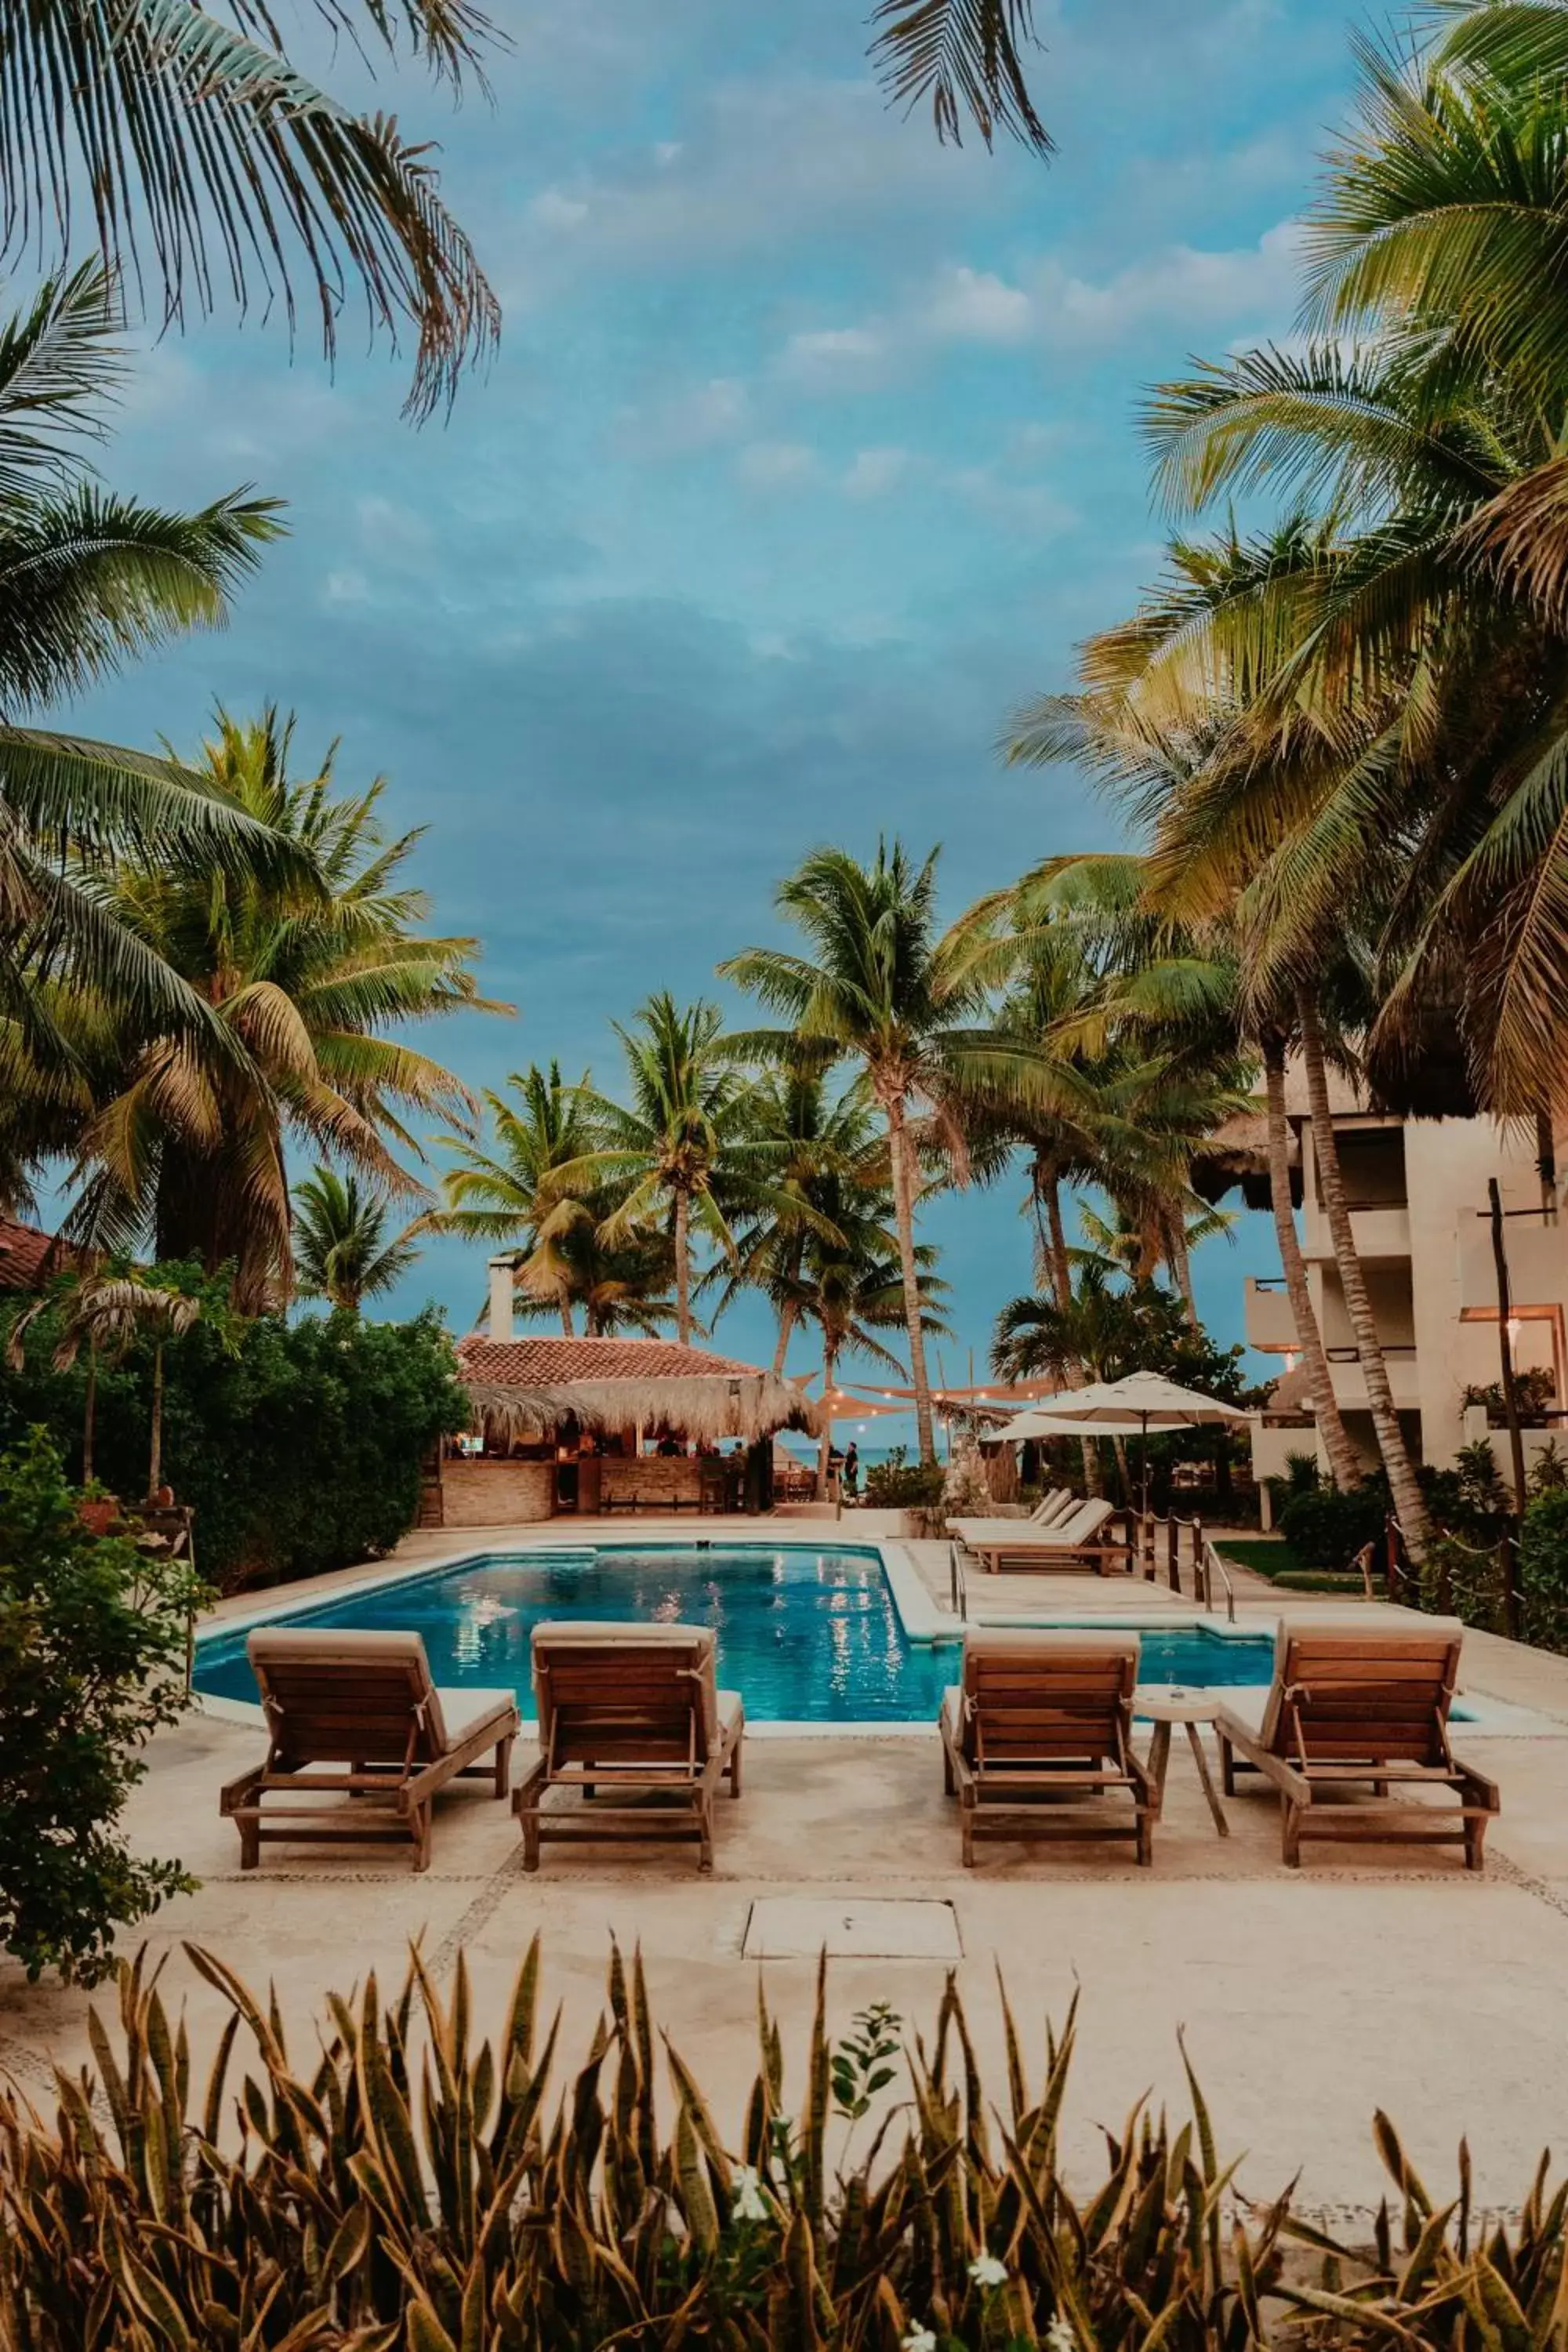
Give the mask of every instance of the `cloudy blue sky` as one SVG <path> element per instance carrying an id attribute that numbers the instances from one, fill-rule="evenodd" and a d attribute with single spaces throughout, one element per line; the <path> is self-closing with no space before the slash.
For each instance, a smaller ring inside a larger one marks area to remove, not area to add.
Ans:
<path id="1" fill-rule="evenodd" d="M 118 486 L 171 502 L 198 502 L 245 481 L 288 499 L 290 530 L 223 634 L 174 649 L 75 714 L 100 732 L 194 744 L 216 698 L 243 712 L 271 697 L 298 710 L 303 751 L 340 736 L 345 780 L 385 772 L 395 819 L 430 827 L 418 861 L 442 928 L 480 937 L 486 987 L 521 1007 L 515 1023 L 468 1020 L 446 1031 L 444 1053 L 476 1085 L 535 1057 L 613 1076 L 607 1025 L 653 987 L 711 992 L 717 958 L 772 931 L 771 887 L 816 842 L 940 844 L 951 909 L 1047 853 L 1112 838 L 1110 822 L 1075 777 L 1007 774 L 993 748 L 1011 708 L 1067 677 L 1075 640 L 1124 613 L 1159 551 L 1132 415 L 1139 387 L 1202 353 L 1291 328 L 1297 218 L 1350 87 L 1347 12 L 1313 0 L 1041 0 L 1038 89 L 1061 146 L 1056 163 L 937 146 L 927 121 L 889 117 L 867 75 L 859 1 L 510 0 L 516 48 L 495 67 L 495 100 L 452 112 L 410 75 L 375 100 L 443 142 L 446 191 L 476 237 L 506 308 L 502 355 L 442 425 L 405 426 L 401 362 L 346 346 L 335 380 L 274 327 L 207 327 L 149 351 L 126 406 L 110 467 Z M 949 1378 L 1029 1272 L 1012 1188 L 933 1209 L 960 1328 Z M 1237 1245 L 1205 1252 L 1199 1284 L 1215 1330 L 1239 1338 L 1241 1275 L 1273 1260 L 1252 1220 Z M 463 1328 L 478 1306 L 483 1270 L 458 1249 L 428 1255 L 401 1303 L 436 1295 Z M 742 1307 L 721 1328 L 738 1353 L 766 1348 L 765 1317 Z"/>

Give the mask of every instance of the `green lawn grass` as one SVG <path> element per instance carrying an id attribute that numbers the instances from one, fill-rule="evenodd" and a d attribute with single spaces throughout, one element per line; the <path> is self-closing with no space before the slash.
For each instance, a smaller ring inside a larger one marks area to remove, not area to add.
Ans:
<path id="1" fill-rule="evenodd" d="M 1363 1589 L 1360 1572 L 1334 1572 L 1311 1565 L 1283 1538 L 1226 1538 L 1220 1548 L 1225 1557 L 1289 1591 L 1332 1592 L 1359 1595 Z"/>

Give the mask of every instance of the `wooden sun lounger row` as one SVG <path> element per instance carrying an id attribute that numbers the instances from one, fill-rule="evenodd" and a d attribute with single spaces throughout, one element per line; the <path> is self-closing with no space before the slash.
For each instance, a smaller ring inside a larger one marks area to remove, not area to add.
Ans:
<path id="1" fill-rule="evenodd" d="M 1131 1571 L 1133 1558 L 1131 1536 L 1114 1534 L 1115 1522 L 1126 1519 L 1116 1505 L 1101 1497 L 1077 1501 L 1068 1495 L 1065 1504 L 1047 1497 L 1053 1514 L 1047 1520 L 963 1517 L 948 1520 L 948 1529 L 989 1572 L 998 1571 L 1005 1562 L 1016 1566 L 1079 1570 L 1089 1567 L 1100 1574 Z"/>
<path id="2" fill-rule="evenodd" d="M 1468 1867 L 1480 1869 L 1487 1827 L 1500 1807 L 1497 1785 L 1453 1755 L 1447 1737 L 1463 1631 L 1453 1620 L 1383 1622 L 1321 1612 L 1280 1621 L 1272 1681 L 1256 1722 L 1233 1706 L 1215 1717 L 1227 1795 L 1243 1769 L 1257 1772 L 1281 1796 L 1283 1860 L 1296 1866 L 1305 1838 L 1463 1843 Z M 259 1628 L 247 1643 L 271 1738 L 266 1760 L 223 1789 L 220 1806 L 240 1830 L 242 1869 L 256 1867 L 262 1842 L 409 1838 L 419 1871 L 429 1864 L 433 1798 L 454 1778 L 483 1778 L 503 1798 L 520 1717 L 510 1693 L 436 1690 L 418 1634 L 334 1633 Z M 580 1622 L 537 1625 L 532 1639 L 540 1756 L 512 1796 L 529 1872 L 538 1869 L 542 1843 L 675 1838 L 697 1845 L 700 1869 L 712 1867 L 715 1800 L 724 1781 L 740 1797 L 745 1712 L 739 1696 L 718 1689 L 713 1633 L 691 1626 Z M 947 1792 L 959 1803 L 963 1863 L 973 1864 L 976 1839 L 1130 1840 L 1140 1865 L 1151 1863 L 1163 1789 L 1132 1745 L 1141 1638 L 1135 1631 L 970 1628 L 958 1684 L 944 1695 L 939 1724 Z"/>

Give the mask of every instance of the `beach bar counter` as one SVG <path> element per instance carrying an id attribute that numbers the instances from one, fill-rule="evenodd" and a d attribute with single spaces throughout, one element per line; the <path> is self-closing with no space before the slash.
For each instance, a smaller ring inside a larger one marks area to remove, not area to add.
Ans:
<path id="1" fill-rule="evenodd" d="M 443 1453 L 435 1522 L 449 1528 L 496 1527 L 618 1513 L 718 1515 L 771 1508 L 774 1435 L 784 1428 L 816 1433 L 818 1409 L 798 1386 L 752 1365 L 662 1339 L 475 1337 L 458 1343 L 461 1377 L 470 1402 L 469 1431 Z M 499 1319 L 492 1289 L 491 1326 Z"/>

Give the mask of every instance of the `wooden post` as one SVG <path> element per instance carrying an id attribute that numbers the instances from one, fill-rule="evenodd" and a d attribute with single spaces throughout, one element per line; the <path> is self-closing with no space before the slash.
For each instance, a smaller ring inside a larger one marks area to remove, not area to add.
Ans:
<path id="1" fill-rule="evenodd" d="M 1513 1532 L 1506 1528 L 1500 1541 L 1500 1555 L 1502 1577 L 1505 1631 L 1510 1639 L 1520 1639 L 1520 1598 L 1518 1583 L 1516 1541 Z"/>
<path id="2" fill-rule="evenodd" d="M 1385 1517 L 1385 1556 L 1384 1571 L 1386 1597 L 1391 1601 L 1397 1601 L 1400 1597 L 1399 1590 L 1398 1527 L 1394 1517 L 1391 1512 Z"/>
<path id="3" fill-rule="evenodd" d="M 1179 1595 L 1181 1591 L 1180 1563 L 1180 1538 L 1178 1523 L 1173 1509 L 1167 1517 L 1167 1579 L 1170 1588 Z"/>
<path id="4" fill-rule="evenodd" d="M 1529 1499 L 1509 1324 L 1511 1307 L 1500 1187 L 1496 1177 L 1489 1181 L 1491 1233 L 1498 1296 L 1500 1364 L 1505 1418 L 1509 1433 L 1517 1511 L 1521 1519 Z"/>

